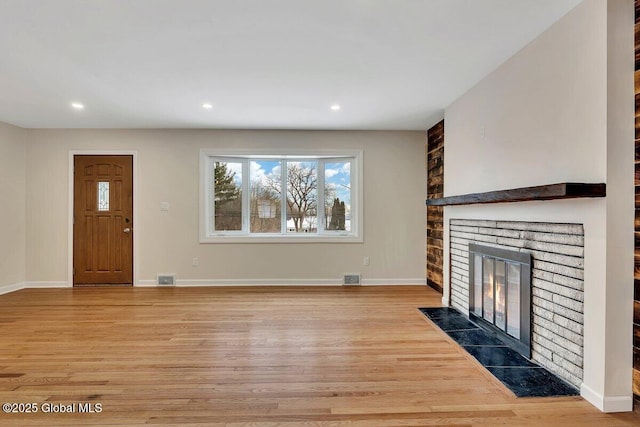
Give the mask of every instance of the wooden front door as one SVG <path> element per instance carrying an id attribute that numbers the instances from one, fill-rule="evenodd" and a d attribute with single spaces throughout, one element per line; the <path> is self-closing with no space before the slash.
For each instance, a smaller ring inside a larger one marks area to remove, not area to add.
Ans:
<path id="1" fill-rule="evenodd" d="M 133 284 L 133 158 L 129 155 L 111 155 L 107 156 L 77 155 L 74 158 L 74 228 L 73 245 L 74 285 L 119 284 Z"/>

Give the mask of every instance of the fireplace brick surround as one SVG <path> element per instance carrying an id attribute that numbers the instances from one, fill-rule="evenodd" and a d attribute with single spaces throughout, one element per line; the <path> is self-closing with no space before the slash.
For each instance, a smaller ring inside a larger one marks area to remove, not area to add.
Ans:
<path id="1" fill-rule="evenodd" d="M 584 232 L 582 224 L 564 224 L 554 223 L 450 219 L 450 249 L 451 305 L 466 314 L 469 310 L 469 290 L 468 243 L 474 243 L 506 249 L 530 252 L 533 258 L 532 271 L 532 359 L 578 388 L 583 379 L 584 333 Z"/>

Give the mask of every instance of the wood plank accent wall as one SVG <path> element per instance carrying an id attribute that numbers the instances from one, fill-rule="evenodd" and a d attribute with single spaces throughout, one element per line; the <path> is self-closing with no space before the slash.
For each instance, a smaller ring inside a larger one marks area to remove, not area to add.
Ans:
<path id="1" fill-rule="evenodd" d="M 428 285 L 434 289 L 442 293 L 443 287 L 443 206 L 427 206 L 427 227 L 426 231 L 427 239 L 427 245 L 426 280 Z M 444 144 L 444 119 L 428 130 L 427 135 L 426 159 L 427 165 L 427 199 L 438 198 L 443 198 Z"/>
<path id="2" fill-rule="evenodd" d="M 634 410 L 640 413 L 640 0 L 635 0 L 635 183 L 635 254 L 634 283 L 634 326 L 633 331 L 634 335 L 633 342 L 633 378 Z"/>

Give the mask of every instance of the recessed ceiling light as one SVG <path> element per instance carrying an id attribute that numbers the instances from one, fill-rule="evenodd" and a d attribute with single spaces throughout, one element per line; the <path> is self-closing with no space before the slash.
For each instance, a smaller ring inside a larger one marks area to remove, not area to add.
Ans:
<path id="1" fill-rule="evenodd" d="M 202 108 L 207 109 L 212 109 L 213 107 L 214 106 L 210 103 L 203 103 L 202 106 Z"/>
<path id="2" fill-rule="evenodd" d="M 72 108 L 76 109 L 77 110 L 82 110 L 86 107 L 81 103 L 77 102 L 72 102 L 71 104 Z"/>
<path id="3" fill-rule="evenodd" d="M 330 109 L 333 111 L 337 111 L 341 110 L 341 106 L 337 104 L 332 104 L 334 105 L 331 105 Z"/>

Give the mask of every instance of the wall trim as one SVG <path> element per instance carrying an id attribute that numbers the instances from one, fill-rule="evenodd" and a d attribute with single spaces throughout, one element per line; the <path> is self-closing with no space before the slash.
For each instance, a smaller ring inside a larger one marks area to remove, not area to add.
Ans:
<path id="1" fill-rule="evenodd" d="M 419 278 L 415 279 L 362 279 L 362 285 L 369 286 L 427 286 L 425 278 Z"/>
<path id="2" fill-rule="evenodd" d="M 604 396 L 598 393 L 584 383 L 582 383 L 580 389 L 580 395 L 586 400 L 601 411 L 606 413 L 621 412 L 629 412 L 633 410 L 633 399 L 632 394 L 621 396 Z"/>
<path id="3" fill-rule="evenodd" d="M 250 286 L 342 286 L 342 281 L 339 279 L 183 279 L 176 281 L 176 287 L 195 287 Z M 14 284 L 0 285 L 0 295 L 24 289 L 63 288 L 73 288 L 72 282 L 56 281 L 27 281 Z M 424 279 L 367 279 L 362 281 L 362 286 L 426 286 Z M 133 287 L 159 287 L 155 280 L 140 280 Z"/>
<path id="4" fill-rule="evenodd" d="M 196 287 L 241 286 L 336 286 L 341 285 L 341 281 L 337 280 L 305 279 L 176 279 L 176 287 Z M 156 280 L 140 280 L 136 286 L 149 287 L 164 287 L 167 285 L 157 285 Z"/>
<path id="5" fill-rule="evenodd" d="M 20 283 L 1 285 L 0 286 L 0 295 L 6 294 L 26 288 L 25 287 L 25 282 L 20 282 Z"/>
<path id="6" fill-rule="evenodd" d="M 28 281 L 24 283 L 24 288 L 30 289 L 35 288 L 72 288 L 72 283 L 68 282 L 56 281 Z"/>
<path id="7" fill-rule="evenodd" d="M 342 279 L 176 279 L 176 287 L 237 286 L 342 286 Z M 426 286 L 425 281 L 422 277 L 421 279 L 366 279 L 362 281 L 362 285 L 367 286 L 390 286 L 409 285 Z M 135 286 L 138 287 L 158 287 L 156 280 L 139 280 Z"/>
<path id="8" fill-rule="evenodd" d="M 133 222 L 134 226 L 133 241 L 133 284 L 137 283 L 139 252 L 139 233 L 140 224 L 138 220 L 138 150 L 69 150 L 68 181 L 68 256 L 67 267 L 68 265 L 67 280 L 71 287 L 73 284 L 73 239 L 74 185 L 74 155 L 131 155 L 133 163 Z"/>
<path id="9" fill-rule="evenodd" d="M 27 281 L 25 282 L 16 283 L 14 284 L 0 285 L 0 295 L 6 294 L 17 291 L 25 289 L 44 288 L 71 288 L 72 286 L 70 283 L 57 281 Z"/>

